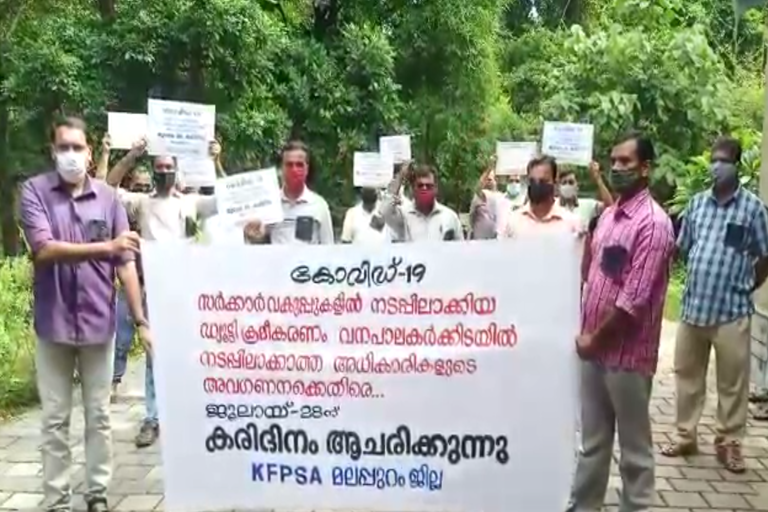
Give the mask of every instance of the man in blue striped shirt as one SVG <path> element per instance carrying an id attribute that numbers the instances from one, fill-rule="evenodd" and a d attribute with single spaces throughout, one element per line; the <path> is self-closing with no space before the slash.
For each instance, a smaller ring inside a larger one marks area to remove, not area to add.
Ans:
<path id="1" fill-rule="evenodd" d="M 681 321 L 677 334 L 675 356 L 677 399 L 677 438 L 662 449 L 662 455 L 681 456 L 697 452 L 696 428 L 701 416 L 706 394 L 706 377 L 711 348 L 715 349 L 718 398 L 715 445 L 718 461 L 729 471 L 739 473 L 746 469 L 740 448 L 747 422 L 750 358 L 750 317 L 754 310 L 752 293 L 768 277 L 768 215 L 761 200 L 739 184 L 738 167 L 741 157 L 741 146 L 737 140 L 723 136 L 714 143 L 711 160 L 713 187 L 694 196 L 684 212 L 681 230 L 677 243 L 680 256 L 687 260 L 687 274 L 683 299 Z"/>

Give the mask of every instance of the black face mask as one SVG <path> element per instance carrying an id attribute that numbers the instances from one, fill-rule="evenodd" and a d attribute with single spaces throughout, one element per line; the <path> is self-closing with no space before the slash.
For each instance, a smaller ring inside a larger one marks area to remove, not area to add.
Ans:
<path id="1" fill-rule="evenodd" d="M 549 201 L 554 195 L 555 187 L 553 183 L 543 182 L 533 180 L 528 183 L 527 191 L 529 200 L 532 204 L 539 204 Z"/>
<path id="2" fill-rule="evenodd" d="M 165 192 L 169 191 L 175 184 L 176 178 L 176 174 L 172 172 L 173 173 L 164 172 L 166 173 L 153 173 L 153 179 L 155 186 L 158 191 Z"/>
<path id="3" fill-rule="evenodd" d="M 640 180 L 638 172 L 636 169 L 611 169 L 610 178 L 611 186 L 616 193 L 620 195 L 625 195 L 635 190 Z"/>
<path id="4" fill-rule="evenodd" d="M 361 192 L 361 199 L 363 204 L 369 206 L 373 206 L 378 199 L 378 194 L 376 190 L 372 189 L 363 189 Z"/>

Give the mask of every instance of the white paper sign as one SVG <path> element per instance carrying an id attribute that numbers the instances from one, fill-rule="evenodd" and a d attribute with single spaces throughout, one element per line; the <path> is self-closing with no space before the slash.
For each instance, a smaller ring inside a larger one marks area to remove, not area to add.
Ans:
<path id="1" fill-rule="evenodd" d="M 370 152 L 354 152 L 354 169 L 353 182 L 355 187 L 386 188 L 393 178 L 394 169 L 394 165 L 390 155 L 386 154 Z"/>
<path id="2" fill-rule="evenodd" d="M 584 124 L 557 122 L 545 122 L 542 139 L 542 153 L 554 157 L 560 163 L 588 166 L 592 160 L 594 139 L 594 126 L 590 124 Z"/>
<path id="3" fill-rule="evenodd" d="M 384 136 L 379 138 L 379 153 L 390 156 L 394 164 L 398 164 L 412 160 L 411 145 L 411 139 L 410 135 L 396 135 L 394 136 Z"/>
<path id="4" fill-rule="evenodd" d="M 259 220 L 264 224 L 275 224 L 283 221 L 283 211 L 282 207 L 280 189 L 275 168 L 247 172 L 230 176 L 217 180 L 215 190 L 218 213 L 224 218 L 221 222 L 227 222 L 231 224 L 242 224 L 250 220 Z"/>
<path id="5" fill-rule="evenodd" d="M 177 512 L 225 510 L 306 510 L 544 512 L 564 510 L 569 495 L 575 446 L 574 425 L 577 358 L 572 344 L 579 327 L 579 249 L 573 237 L 541 236 L 493 244 L 420 244 L 289 246 L 202 246 L 147 242 L 142 249 L 155 351 L 154 371 L 160 415 L 166 510 Z M 490 267 L 509 269 L 501 274 L 487 271 Z"/>
<path id="6" fill-rule="evenodd" d="M 499 141 L 496 146 L 496 175 L 522 175 L 526 174 L 528 162 L 536 156 L 538 149 L 538 144 L 535 142 L 503 142 Z"/>
<path id="7" fill-rule="evenodd" d="M 147 136 L 147 115 L 143 114 L 112 112 L 108 112 L 108 131 L 111 141 L 111 147 L 114 149 L 131 149 L 134 143 Z"/>
<path id="8" fill-rule="evenodd" d="M 209 143 L 215 139 L 215 106 L 191 103 L 162 100 L 148 99 L 148 154 L 153 155 L 167 155 L 185 158 L 202 160 L 209 157 Z"/>
<path id="9" fill-rule="evenodd" d="M 203 187 L 214 186 L 217 178 L 215 163 L 213 159 L 209 157 L 202 159 L 197 159 L 179 158 L 177 161 L 179 171 L 181 175 L 181 181 L 185 186 L 198 188 Z"/>

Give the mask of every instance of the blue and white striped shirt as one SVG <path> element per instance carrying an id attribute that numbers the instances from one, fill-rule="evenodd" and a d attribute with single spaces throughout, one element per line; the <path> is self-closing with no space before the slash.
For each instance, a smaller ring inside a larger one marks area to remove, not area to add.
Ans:
<path id="1" fill-rule="evenodd" d="M 754 194 L 741 187 L 726 201 L 720 204 L 711 190 L 702 192 L 693 197 L 683 214 L 682 226 L 677 243 L 681 255 L 687 259 L 687 275 L 682 304 L 682 322 L 696 326 L 714 326 L 730 322 L 753 313 L 754 309 L 752 294 L 755 283 L 754 266 L 757 260 L 768 256 L 768 213 L 762 201 Z"/>

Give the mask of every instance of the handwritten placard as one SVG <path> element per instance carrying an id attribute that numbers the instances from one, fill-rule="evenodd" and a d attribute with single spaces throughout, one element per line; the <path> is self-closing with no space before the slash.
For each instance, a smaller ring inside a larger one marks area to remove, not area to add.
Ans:
<path id="1" fill-rule="evenodd" d="M 195 246 L 148 242 L 142 246 L 155 351 L 154 366 L 160 415 L 166 510 L 187 512 L 249 509 L 302 510 L 431 511 L 538 512 L 562 510 L 567 501 L 574 464 L 577 362 L 572 340 L 579 331 L 579 249 L 573 237 L 546 237 L 513 240 L 506 244 L 443 244 L 439 250 L 429 244 L 347 245 L 240 247 Z M 533 403 L 555 404 L 529 414 Z M 506 268 L 504 273 L 487 272 L 488 268 Z"/>
<path id="2" fill-rule="evenodd" d="M 496 147 L 496 175 L 522 175 L 526 174 L 527 166 L 531 159 L 535 157 L 538 150 L 538 144 L 535 142 L 506 142 L 498 141 Z"/>
<path id="3" fill-rule="evenodd" d="M 214 186 L 216 182 L 216 169 L 214 160 L 209 157 L 201 159 L 179 158 L 177 162 L 179 171 L 181 175 L 181 180 L 185 186 L 198 188 L 203 187 Z"/>
<path id="4" fill-rule="evenodd" d="M 594 138 L 594 126 L 590 124 L 585 124 L 558 122 L 545 122 L 542 139 L 542 153 L 556 158 L 559 163 L 572 164 L 586 166 L 592 161 Z"/>
<path id="5" fill-rule="evenodd" d="M 210 141 L 214 140 L 215 130 L 215 105 L 209 105 L 163 100 L 149 99 L 148 104 L 148 119 L 147 123 L 148 143 L 148 152 L 152 155 L 167 155 L 196 160 L 203 160 L 208 158 Z"/>
<path id="6" fill-rule="evenodd" d="M 385 188 L 393 178 L 394 166 L 391 155 L 371 152 L 355 152 L 353 161 L 354 169 L 353 182 L 355 187 Z"/>
<path id="7" fill-rule="evenodd" d="M 275 224 L 283 221 L 283 212 L 279 185 L 275 167 L 262 170 L 254 171 L 233 175 L 216 181 L 215 190 L 218 211 L 223 223 L 241 225 L 250 220 L 259 220 L 264 224 Z"/>
<path id="8" fill-rule="evenodd" d="M 114 112 L 108 112 L 108 131 L 111 141 L 111 147 L 114 149 L 131 149 L 133 144 L 146 137 L 147 133 L 147 115 L 143 114 Z"/>
<path id="9" fill-rule="evenodd" d="M 410 161 L 412 159 L 411 148 L 411 135 L 395 135 L 393 136 L 384 136 L 379 138 L 379 152 L 383 155 L 389 155 L 394 164 L 398 164 Z"/>

